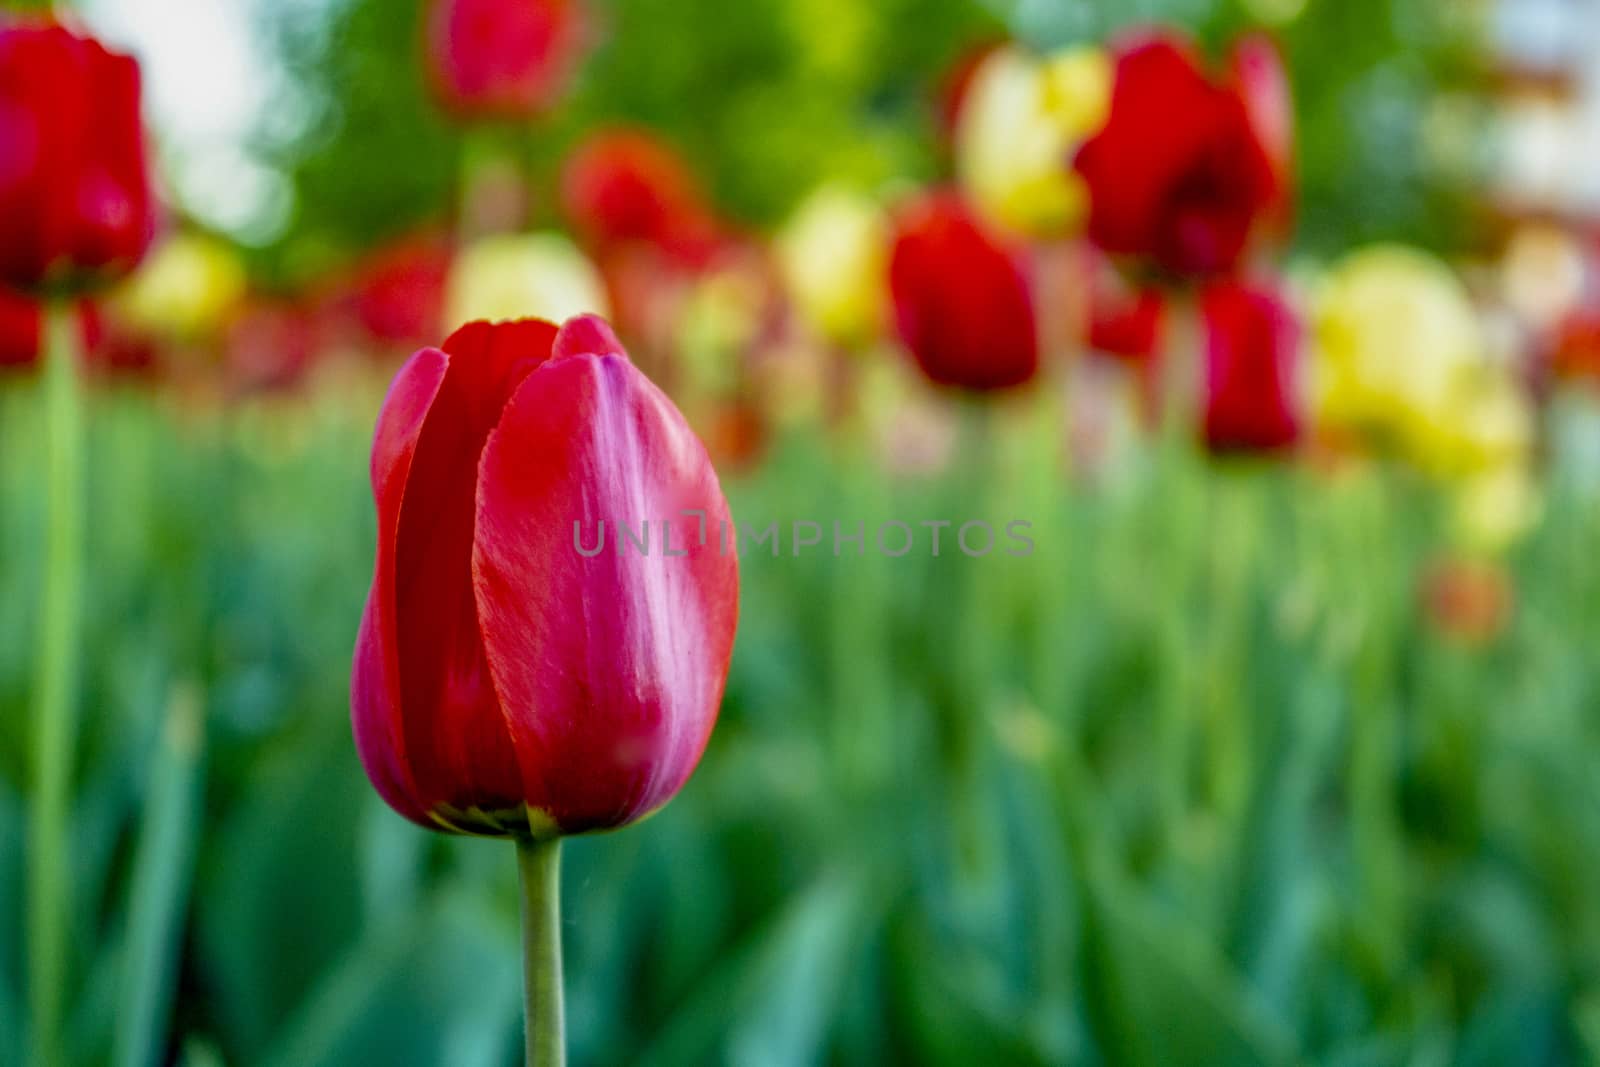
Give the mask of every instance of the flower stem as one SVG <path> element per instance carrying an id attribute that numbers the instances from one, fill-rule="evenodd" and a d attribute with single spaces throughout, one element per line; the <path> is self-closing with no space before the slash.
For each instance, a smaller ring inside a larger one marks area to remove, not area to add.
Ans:
<path id="1" fill-rule="evenodd" d="M 77 671 L 80 594 L 82 574 L 83 483 L 81 461 L 82 418 L 73 315 L 69 304 L 52 307 L 48 316 L 43 391 L 47 453 L 47 534 L 38 621 L 39 647 L 34 691 L 33 780 L 30 832 L 28 937 L 34 1062 L 49 1067 L 63 1062 L 60 1039 L 67 970 L 67 926 L 70 909 L 67 850 L 71 779 L 76 730 L 76 713 L 73 687 Z"/>
<path id="2" fill-rule="evenodd" d="M 527 1067 L 565 1067 L 565 1054 L 560 915 L 560 837 L 545 840 L 519 839 L 517 845 L 523 938 L 526 1056 Z"/>

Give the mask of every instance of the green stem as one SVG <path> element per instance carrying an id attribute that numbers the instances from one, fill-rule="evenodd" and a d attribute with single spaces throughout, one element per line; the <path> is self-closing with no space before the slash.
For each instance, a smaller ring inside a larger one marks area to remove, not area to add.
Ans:
<path id="1" fill-rule="evenodd" d="M 48 317 L 46 363 L 43 380 L 47 449 L 47 537 L 39 616 L 39 648 L 34 692 L 33 779 L 30 837 L 28 940 L 35 1063 L 50 1067 L 62 1062 L 61 1021 L 67 976 L 69 896 L 68 830 L 76 714 L 73 687 L 77 671 L 80 592 L 82 578 L 83 492 L 81 457 L 82 415 L 76 364 L 75 319 L 69 306 L 52 307 Z"/>
<path id="2" fill-rule="evenodd" d="M 523 938 L 526 1057 L 527 1067 L 565 1067 L 565 1050 L 560 918 L 560 837 L 545 840 L 519 839 L 517 845 Z"/>

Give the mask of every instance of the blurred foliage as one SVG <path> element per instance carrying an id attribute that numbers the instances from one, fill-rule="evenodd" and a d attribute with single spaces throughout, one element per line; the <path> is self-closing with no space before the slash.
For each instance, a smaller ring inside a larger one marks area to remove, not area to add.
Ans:
<path id="1" fill-rule="evenodd" d="M 288 230 L 263 261 L 280 276 L 299 278 L 384 237 L 451 213 L 465 136 L 523 160 L 533 173 L 535 213 L 542 222 L 555 215 L 555 173 L 566 148 L 597 123 L 644 123 L 662 132 L 688 155 L 727 214 L 754 226 L 772 225 L 817 183 L 830 176 L 874 185 L 891 179 L 926 180 L 941 173 L 930 104 L 940 77 L 967 49 L 1008 32 L 1041 48 L 1108 39 L 1136 24 L 1164 20 L 1189 26 L 1218 51 L 1235 32 L 1265 23 L 1285 44 L 1298 100 L 1301 244 L 1324 254 L 1383 237 L 1451 251 L 1465 243 L 1461 189 L 1427 163 L 1421 150 L 1429 100 L 1471 74 L 1472 29 L 1455 5 L 1414 0 L 1148 0 L 1137 3 L 1005 0 L 986 10 L 974 0 L 758 0 L 730 5 L 717 0 L 619 0 L 597 4 L 600 40 L 566 104 L 528 126 L 461 132 L 450 128 L 427 96 L 419 64 L 419 0 L 331 0 L 267 5 L 259 14 L 284 66 L 286 107 L 269 116 L 262 149 L 291 179 L 295 204 Z"/>
<path id="2" fill-rule="evenodd" d="M 722 719 L 701 769 L 678 800 L 639 828 L 569 843 L 566 935 L 574 1064 L 1570 1064 L 1600 1054 L 1600 798 L 1595 789 L 1600 506 L 1558 488 L 1545 523 L 1510 563 L 1520 598 L 1511 628 L 1481 647 L 1447 639 L 1416 608 L 1417 576 L 1441 536 L 1442 501 L 1403 472 L 1209 465 L 1186 450 L 1151 444 L 1103 486 L 1059 480 L 1057 421 L 995 421 L 941 480 L 889 480 L 845 441 L 789 436 L 759 471 L 726 479 L 740 520 L 1028 517 L 1038 550 L 1032 558 L 941 556 L 744 555 L 742 623 Z M 510 1065 L 518 1055 L 516 907 L 509 845 L 424 834 L 382 807 L 349 743 L 347 669 L 375 536 L 365 482 L 366 438 L 381 382 L 339 379 L 308 398 L 263 398 L 233 412 L 102 391 L 90 419 L 91 530 L 84 739 L 74 818 L 74 1061 L 148 1063 Z M 0 908 L 19 915 L 30 610 L 39 551 L 42 449 L 29 386 L 0 390 Z M 20 1033 L 19 924 L 0 922 L 0 1034 Z M 163 1041 L 161 974 L 172 976 L 173 1035 Z"/>

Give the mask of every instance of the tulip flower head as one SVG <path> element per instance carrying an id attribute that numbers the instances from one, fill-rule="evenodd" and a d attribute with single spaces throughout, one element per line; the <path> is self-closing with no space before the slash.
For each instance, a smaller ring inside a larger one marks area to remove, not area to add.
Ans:
<path id="1" fill-rule="evenodd" d="M 247 279 L 244 265 L 232 248 L 219 240 L 199 234 L 178 234 L 162 241 L 142 265 L 111 298 L 119 314 L 133 328 L 150 334 L 188 340 L 212 337 L 221 332 L 245 295 Z"/>
<path id="2" fill-rule="evenodd" d="M 561 177 L 561 205 L 585 247 L 601 257 L 629 245 L 646 245 L 665 253 L 673 260 L 689 266 L 700 266 L 715 252 L 719 236 L 713 213 L 691 168 L 672 147 L 644 130 L 618 129 L 597 132 L 577 147 L 564 164 Z"/>
<path id="3" fill-rule="evenodd" d="M 1088 198 L 1081 178 L 1061 163 L 1078 144 L 1104 122 L 1110 88 L 1110 62 L 1095 48 L 1076 48 L 1048 58 L 1036 58 L 1010 46 L 991 52 L 974 73 L 956 124 L 955 163 L 963 189 L 991 223 L 1022 234 L 1044 237 L 1057 236 L 1080 224 Z"/>
<path id="4" fill-rule="evenodd" d="M 1272 150 L 1263 142 L 1265 122 L 1257 123 L 1238 84 L 1212 81 L 1184 41 L 1166 36 L 1151 36 L 1134 41 L 1117 54 L 1108 121 L 1076 154 L 1074 165 L 1090 189 L 1088 236 L 1110 254 L 1135 257 L 1162 271 L 1182 277 L 1203 277 L 1231 271 L 1243 257 L 1258 222 L 1277 207 L 1281 193 Z"/>
<path id="5" fill-rule="evenodd" d="M 469 324 L 438 348 L 419 351 L 397 375 L 378 419 L 371 462 L 379 532 L 374 578 L 358 636 L 352 682 L 352 716 L 358 751 L 375 787 L 395 810 L 426 827 L 476 834 L 536 838 L 623 826 L 662 806 L 686 782 L 707 743 L 720 703 L 736 627 L 738 576 L 735 554 L 717 543 L 730 515 L 706 452 L 670 401 L 635 368 L 603 320 L 582 316 L 559 327 L 541 320 Z M 599 522 L 665 537 L 647 556 L 634 545 L 592 544 Z"/>
<path id="6" fill-rule="evenodd" d="M 580 0 L 433 0 L 426 21 L 426 60 L 434 91 L 447 110 L 463 118 L 518 119 L 548 111 L 565 89 L 586 43 L 586 14 Z"/>
<path id="7" fill-rule="evenodd" d="M 0 372 L 10 369 L 32 367 L 38 359 L 42 327 L 42 310 L 34 299 L 0 288 Z"/>
<path id="8" fill-rule="evenodd" d="M 0 282 L 22 290 L 79 286 L 125 274 L 140 260 L 152 239 L 155 225 L 140 112 L 140 71 L 135 59 L 109 51 L 97 41 L 50 22 L 0 20 Z"/>
<path id="9" fill-rule="evenodd" d="M 557 320 L 588 313 L 605 314 L 609 309 L 603 280 L 593 264 L 562 234 L 548 232 L 531 234 L 505 234 L 482 238 L 461 250 L 450 270 L 445 299 L 447 321 L 498 320 L 534 316 Z"/>
<path id="10" fill-rule="evenodd" d="M 878 336 L 885 318 L 884 268 L 887 255 L 888 223 L 883 211 L 873 200 L 842 186 L 822 186 L 806 198 L 777 238 L 776 249 L 781 273 L 798 311 L 819 336 L 846 347 L 867 343 Z"/>
<path id="11" fill-rule="evenodd" d="M 889 284 L 899 335 L 928 379 L 936 384 L 983 392 L 1020 386 L 1035 377 L 1039 363 L 1037 331 L 1029 274 L 1023 251 L 984 226 L 956 192 L 936 190 L 913 199 L 898 212 L 889 264 Z"/>
<path id="12" fill-rule="evenodd" d="M 1205 442 L 1213 452 L 1265 452 L 1286 448 L 1298 439 L 1301 421 L 1296 375 L 1301 330 L 1287 303 L 1273 291 L 1229 281 L 1210 284 L 1200 298 L 1205 330 L 1206 387 L 1203 426 Z"/>

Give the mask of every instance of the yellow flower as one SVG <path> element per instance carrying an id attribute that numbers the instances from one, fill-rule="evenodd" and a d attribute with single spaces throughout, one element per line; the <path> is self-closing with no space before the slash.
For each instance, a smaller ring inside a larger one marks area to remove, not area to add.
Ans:
<path id="1" fill-rule="evenodd" d="M 822 338 L 850 347 L 864 343 L 877 336 L 884 319 L 888 226 L 880 207 L 868 197 L 842 186 L 825 185 L 810 193 L 777 237 L 776 250 L 782 276 L 800 314 Z"/>
<path id="2" fill-rule="evenodd" d="M 1058 236 L 1079 225 L 1087 207 L 1087 191 L 1070 165 L 1073 148 L 1103 124 L 1110 103 L 1111 63 L 1104 53 L 1090 46 L 1070 49 L 1041 60 L 1013 47 L 1004 47 L 990 54 L 976 71 L 957 121 L 955 140 L 956 171 L 962 185 L 985 216 L 998 225 L 1030 236 Z"/>
<path id="3" fill-rule="evenodd" d="M 1400 246 L 1376 246 L 1352 253 L 1323 279 L 1314 297 L 1312 315 L 1314 409 L 1323 425 L 1370 432 L 1428 470 L 1445 474 L 1476 470 L 1525 449 L 1529 431 L 1526 402 L 1504 371 L 1489 364 L 1480 323 L 1464 287 L 1445 264 L 1423 252 Z"/>
<path id="4" fill-rule="evenodd" d="M 247 280 L 244 266 L 230 245 L 202 234 L 177 234 L 160 244 L 126 283 L 110 299 L 115 310 L 134 328 L 156 334 L 190 340 L 216 335 L 244 295 Z"/>
<path id="5" fill-rule="evenodd" d="M 553 233 L 495 235 L 475 242 L 460 252 L 450 274 L 447 297 L 447 320 L 451 328 L 478 319 L 495 321 L 536 316 L 558 322 L 581 313 L 609 314 L 602 278 L 595 268 L 567 238 Z"/>

